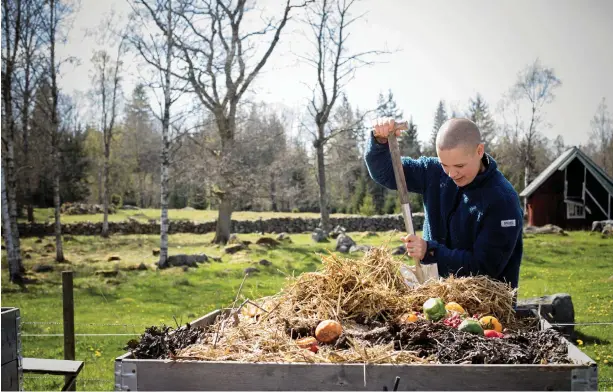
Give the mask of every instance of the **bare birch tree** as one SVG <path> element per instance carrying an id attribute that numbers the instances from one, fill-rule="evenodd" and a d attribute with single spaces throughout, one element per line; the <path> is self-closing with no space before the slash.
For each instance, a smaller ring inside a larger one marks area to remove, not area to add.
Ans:
<path id="1" fill-rule="evenodd" d="M 173 13 L 180 17 L 174 27 L 173 42 L 181 59 L 180 71 L 172 74 L 191 83 L 192 89 L 201 105 L 213 114 L 220 141 L 220 147 L 216 159 L 221 174 L 215 188 L 215 193 L 220 202 L 214 243 L 227 243 L 231 231 L 232 199 L 239 185 L 233 181 L 236 164 L 233 153 L 234 147 L 238 106 L 249 88 L 270 57 L 277 45 L 290 17 L 291 10 L 304 5 L 292 5 L 290 0 L 286 1 L 279 21 L 268 20 L 263 28 L 245 32 L 244 14 L 250 9 L 246 0 L 177 0 L 177 7 L 173 7 Z M 168 33 L 164 20 L 157 12 L 152 1 L 140 0 L 140 2 L 149 12 L 159 29 Z M 268 43 L 266 37 L 271 37 Z"/>
<path id="2" fill-rule="evenodd" d="M 109 237 L 108 225 L 109 195 L 110 180 L 109 176 L 110 168 L 111 143 L 113 139 L 113 135 L 117 124 L 119 99 L 121 92 L 121 88 L 122 58 L 125 52 L 125 35 L 120 33 L 115 55 L 113 57 L 105 50 L 97 50 L 92 57 L 92 62 L 94 65 L 95 73 L 93 78 L 95 99 L 100 104 L 100 126 L 103 132 L 104 159 L 103 174 L 103 189 L 102 193 L 103 209 L 103 218 L 102 237 Z"/>
<path id="3" fill-rule="evenodd" d="M 175 34 L 175 20 L 177 16 L 173 14 L 173 0 L 161 0 L 151 1 L 139 0 L 139 4 L 143 6 L 147 12 L 139 14 L 140 29 L 130 36 L 130 41 L 141 57 L 153 70 L 156 77 L 154 82 L 148 85 L 154 89 L 161 89 L 163 94 L 163 101 L 160 108 L 161 115 L 156 117 L 161 121 L 162 131 L 161 158 L 161 194 L 160 198 L 161 210 L 160 241 L 160 254 L 158 265 L 161 269 L 167 266 L 168 252 L 168 238 L 169 220 L 168 216 L 169 200 L 169 172 L 171 161 L 172 130 L 171 125 L 171 107 L 185 90 L 185 82 L 173 77 L 173 63 L 176 62 L 176 57 L 173 38 Z M 151 20 L 160 27 L 157 36 L 150 31 L 147 24 Z"/>
<path id="4" fill-rule="evenodd" d="M 48 30 L 49 36 L 49 74 L 51 82 L 51 103 L 50 114 L 52 155 L 53 165 L 53 189 L 56 248 L 56 261 L 63 262 L 64 258 L 61 234 L 61 213 L 60 186 L 61 164 L 59 144 L 60 144 L 60 121 L 58 115 L 59 91 L 57 80 L 58 66 L 56 62 L 56 47 L 57 29 L 59 20 L 58 15 L 58 2 L 55 0 L 49 0 L 48 4 L 49 10 L 48 14 L 49 18 Z"/>
<path id="5" fill-rule="evenodd" d="M 10 217 L 8 203 L 7 190 L 5 184 L 5 171 L 3 167 L 0 171 L 1 173 L 1 185 L 2 221 L 3 231 L 7 252 L 7 256 L 10 280 L 12 282 L 24 287 L 24 279 L 20 264 L 15 253 L 15 247 L 13 243 L 14 238 L 12 232 L 12 226 L 10 221 Z"/>
<path id="6" fill-rule="evenodd" d="M 607 172 L 611 175 L 613 175 L 613 122 L 606 103 L 606 99 L 603 97 L 590 123 L 591 127 L 591 142 L 594 146 L 596 162 Z"/>
<path id="7" fill-rule="evenodd" d="M 21 136 L 23 153 L 22 177 L 24 184 L 24 200 L 27 212 L 27 220 L 32 223 L 34 219 L 32 198 L 33 188 L 33 166 L 31 162 L 30 135 L 30 119 L 34 93 L 38 85 L 38 81 L 43 74 L 43 56 L 44 34 L 42 30 L 44 26 L 44 1 L 25 1 L 23 20 L 24 26 L 22 37 L 22 49 L 21 70 L 18 80 L 18 85 L 20 97 L 19 103 L 20 109 Z"/>
<path id="8" fill-rule="evenodd" d="M 18 58 L 23 32 L 23 13 L 24 3 L 20 0 L 2 0 L 2 75 L 1 79 L 2 91 L 2 157 L 6 174 L 6 192 L 9 220 L 4 224 L 10 224 L 10 241 L 6 243 L 9 256 L 10 271 L 21 271 L 15 275 L 11 274 L 11 279 L 16 282 L 22 278 L 23 268 L 20 250 L 20 243 L 17 222 L 18 213 L 16 196 L 17 184 L 17 177 L 15 161 L 15 147 L 17 135 L 17 126 L 14 113 L 17 106 L 14 95 L 15 91 L 15 81 L 18 65 Z"/>
<path id="9" fill-rule="evenodd" d="M 328 193 L 326 185 L 325 148 L 326 143 L 340 133 L 352 130 L 351 126 L 338 129 L 331 129 L 329 123 L 331 115 L 336 103 L 347 85 L 353 78 L 357 69 L 361 67 L 374 64 L 371 57 L 386 52 L 374 50 L 362 52 L 350 52 L 348 47 L 349 29 L 362 15 L 355 17 L 351 15 L 351 9 L 357 0 L 321 0 L 307 6 L 307 15 L 305 23 L 311 30 L 314 53 L 308 55 L 300 56 L 303 61 L 315 69 L 317 79 L 308 108 L 309 117 L 313 119 L 315 131 L 310 131 L 313 138 L 313 145 L 316 151 L 317 177 L 319 188 L 319 200 L 322 228 L 329 231 L 329 206 Z M 363 120 L 363 116 L 356 121 L 355 126 L 359 126 Z"/>
<path id="10" fill-rule="evenodd" d="M 519 105 L 523 103 L 527 103 L 529 108 L 529 123 L 527 127 L 522 119 L 515 121 L 516 129 L 519 133 L 519 138 L 521 141 L 519 154 L 522 158 L 524 170 L 524 187 L 527 187 L 532 180 L 536 160 L 535 151 L 535 147 L 542 137 L 541 130 L 544 121 L 543 114 L 543 110 L 545 105 L 552 102 L 555 97 L 554 92 L 556 88 L 560 86 L 562 82 L 557 77 L 553 69 L 543 66 L 538 59 L 534 63 L 530 64 L 519 73 L 518 79 L 512 88 L 510 97 L 512 104 Z M 519 112 L 517 107 L 515 113 Z"/>

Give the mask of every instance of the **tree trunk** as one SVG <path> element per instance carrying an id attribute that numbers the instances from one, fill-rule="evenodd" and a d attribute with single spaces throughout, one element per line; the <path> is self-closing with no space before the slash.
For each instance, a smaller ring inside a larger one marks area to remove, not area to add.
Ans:
<path id="1" fill-rule="evenodd" d="M 101 172 L 98 167 L 96 171 L 97 175 L 98 187 L 98 204 L 102 205 L 103 203 L 103 176 Z"/>
<path id="2" fill-rule="evenodd" d="M 158 264 L 161 268 L 166 267 L 168 254 L 168 230 L 169 226 L 168 211 L 168 181 L 169 183 L 168 168 L 169 165 L 168 160 L 168 134 L 167 128 L 163 133 L 162 165 L 161 166 L 161 214 L 160 237 L 160 256 Z"/>
<path id="3" fill-rule="evenodd" d="M 271 208 L 273 212 L 277 212 L 278 210 L 276 192 L 276 184 L 275 177 L 274 173 L 271 173 L 271 176 L 270 181 L 271 179 L 270 187 L 271 207 Z"/>
<path id="4" fill-rule="evenodd" d="M 28 222 L 33 223 L 34 223 L 33 206 L 31 199 L 31 195 L 32 191 L 31 192 L 31 187 L 28 185 L 26 192 L 27 192 L 29 196 L 26 196 L 30 198 L 30 199 L 27 206 L 27 218 Z"/>
<path id="5" fill-rule="evenodd" d="M 60 195 L 60 162 L 59 155 L 58 146 L 54 146 L 54 163 L 55 167 L 54 174 L 53 193 L 55 214 L 55 228 L 56 250 L 56 262 L 63 262 L 65 261 L 63 252 L 62 237 L 61 218 L 60 209 L 61 204 Z"/>
<path id="6" fill-rule="evenodd" d="M 231 108 L 227 118 L 222 110 L 215 114 L 217 125 L 221 136 L 221 153 L 219 162 L 221 171 L 220 186 L 220 191 L 218 195 L 220 202 L 216 227 L 216 234 L 213 240 L 214 244 L 226 244 L 229 240 L 231 229 L 232 201 L 233 194 L 226 180 L 229 176 L 233 175 L 232 171 L 225 168 L 233 166 L 225 163 L 233 159 L 234 135 L 236 108 Z"/>
<path id="7" fill-rule="evenodd" d="M 525 162 L 524 175 L 524 189 L 527 188 L 530 183 L 529 179 L 531 174 L 530 173 L 530 169 L 529 162 Z M 524 197 L 524 201 L 523 205 L 524 209 L 524 213 L 526 213 L 527 209 L 527 197 Z"/>
<path id="8" fill-rule="evenodd" d="M 171 79 L 172 31 L 172 1 L 168 0 L 167 24 L 168 30 L 166 45 L 166 68 L 164 74 L 165 78 L 164 91 L 164 111 L 162 121 L 162 140 L 161 163 L 161 197 L 160 195 L 161 209 L 160 240 L 160 257 L 157 265 L 161 268 L 167 267 L 168 251 L 168 230 L 169 226 L 168 211 L 168 184 L 169 180 L 168 171 L 170 162 L 169 153 L 170 145 L 169 138 L 170 118 L 171 96 Z"/>
<path id="9" fill-rule="evenodd" d="M 12 136 L 11 134 L 8 141 L 6 158 L 8 183 L 7 184 L 7 190 L 9 213 L 12 238 L 13 246 L 16 260 L 21 272 L 25 272 L 22 262 L 20 247 L 20 241 L 17 223 L 18 214 L 16 196 L 16 189 L 17 185 L 15 171 L 14 146 Z"/>
<path id="10" fill-rule="evenodd" d="M 319 199 L 321 218 L 321 225 L 323 230 L 328 231 L 330 227 L 330 220 L 328 208 L 328 198 L 326 186 L 326 179 L 324 153 L 324 148 L 323 143 L 318 142 L 316 146 L 317 158 L 317 166 L 319 190 Z"/>
<path id="11" fill-rule="evenodd" d="M 103 218 L 102 237 L 106 238 L 109 236 L 108 221 L 109 195 L 108 196 L 109 180 L 109 173 L 110 141 L 105 141 L 104 161 L 103 178 Z"/>
<path id="12" fill-rule="evenodd" d="M 12 232 L 12 224 L 11 226 L 8 204 L 7 190 L 5 184 L 5 170 L 1 169 L 1 200 L 3 231 L 7 252 L 10 281 L 23 287 L 23 267 L 21 263 L 21 259 L 15 249 L 14 242 L 14 236 Z"/>
<path id="13" fill-rule="evenodd" d="M 216 234 L 213 243 L 220 244 L 226 244 L 229 240 L 230 233 L 231 229 L 231 225 L 232 203 L 230 199 L 228 194 L 224 194 L 226 195 L 221 196 L 221 202 L 219 206 L 218 214 L 218 218 L 216 228 Z"/>
<path id="14" fill-rule="evenodd" d="M 34 222 L 32 195 L 32 188 L 31 184 L 32 178 L 32 170 L 30 162 L 29 145 L 29 113 L 31 88 L 30 85 L 30 57 L 29 55 L 26 61 L 26 66 L 24 80 L 24 86 L 22 114 L 21 113 L 22 121 L 23 146 L 24 162 L 25 196 L 25 201 L 27 212 L 27 218 L 28 222 Z"/>
<path id="15" fill-rule="evenodd" d="M 139 208 L 145 208 L 145 192 L 144 188 L 145 180 L 143 177 L 146 176 L 146 173 L 140 173 L 138 174 L 139 182 Z"/>

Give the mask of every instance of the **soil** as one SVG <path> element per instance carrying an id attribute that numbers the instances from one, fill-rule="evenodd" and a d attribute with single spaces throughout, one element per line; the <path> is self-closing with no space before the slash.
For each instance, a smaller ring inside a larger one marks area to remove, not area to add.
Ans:
<path id="1" fill-rule="evenodd" d="M 466 363 L 479 364 L 528 364 L 571 363 L 568 357 L 567 347 L 561 334 L 554 330 L 539 331 L 536 327 L 506 333 L 504 338 L 489 338 L 459 331 L 440 323 L 433 323 L 425 321 L 418 321 L 407 325 L 389 324 L 362 332 L 349 330 L 339 338 L 335 345 L 337 349 L 349 349 L 347 335 L 353 339 L 358 339 L 369 345 L 376 345 L 394 343 L 394 350 L 405 350 L 414 351 L 418 356 L 423 358 L 432 357 L 440 363 L 451 364 Z"/>
<path id="2" fill-rule="evenodd" d="M 505 338 L 489 338 L 459 331 L 440 322 L 434 323 L 423 320 L 408 324 L 385 323 L 378 321 L 370 321 L 361 320 L 361 324 L 348 325 L 337 341 L 331 344 L 336 349 L 350 349 L 349 340 L 358 341 L 365 346 L 369 346 L 393 343 L 394 350 L 408 350 L 423 358 L 430 358 L 444 364 L 529 364 L 570 363 L 565 342 L 561 334 L 553 329 L 540 331 L 535 320 L 526 320 L 511 331 L 505 331 Z M 135 358 L 150 359 L 165 359 L 172 358 L 178 350 L 196 343 L 206 334 L 214 331 L 187 325 L 176 330 L 164 326 L 160 328 L 153 326 L 146 329 L 140 340 L 131 340 L 126 348 L 132 352 Z M 286 333 L 294 339 L 313 335 L 319 320 L 284 319 Z"/>
<path id="3" fill-rule="evenodd" d="M 178 329 L 173 329 L 167 326 L 158 327 L 154 326 L 147 328 L 139 340 L 133 339 L 129 341 L 124 349 L 131 351 L 135 358 L 140 359 L 168 359 L 175 355 L 180 350 L 198 342 L 199 338 L 207 332 L 204 328 L 195 328 L 188 324 Z"/>

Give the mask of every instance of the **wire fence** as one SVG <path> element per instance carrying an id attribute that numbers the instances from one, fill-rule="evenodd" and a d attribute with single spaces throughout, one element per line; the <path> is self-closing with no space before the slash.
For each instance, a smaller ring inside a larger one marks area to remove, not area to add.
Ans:
<path id="1" fill-rule="evenodd" d="M 24 375 L 23 378 L 25 380 L 44 380 L 53 381 L 63 379 L 64 376 L 58 376 L 38 375 Z M 78 377 L 77 380 L 78 382 L 91 383 L 112 383 L 115 381 L 112 379 L 102 379 L 84 378 Z"/>
<path id="2" fill-rule="evenodd" d="M 74 326 L 87 327 L 112 327 L 131 328 L 133 329 L 142 328 L 142 330 L 152 325 L 124 323 L 75 323 Z M 101 338 L 108 337 L 130 337 L 139 336 L 143 333 L 134 332 L 132 333 L 75 333 L 75 337 Z M 582 327 L 605 326 L 613 326 L 613 321 L 596 321 L 594 322 L 560 323 L 549 323 L 553 326 L 571 326 Z M 92 385 L 92 389 L 96 385 L 115 383 L 113 379 L 87 378 L 77 378 L 78 385 Z M 44 383 L 53 382 L 60 382 L 60 376 L 40 375 L 23 375 L 24 380 L 39 381 Z M 63 337 L 64 333 L 25 333 L 21 332 L 21 337 L 32 338 Z M 62 326 L 63 322 L 49 321 L 22 321 L 20 324 L 36 326 L 43 325 Z M 598 382 L 600 387 L 605 387 L 605 390 L 612 390 L 608 387 L 613 385 L 613 378 L 599 378 Z M 103 373 L 99 364 L 94 361 L 84 361 L 89 365 L 93 365 L 98 368 L 99 373 Z M 87 387 L 82 389 L 88 389 Z"/>
<path id="3" fill-rule="evenodd" d="M 116 337 L 133 337 L 140 336 L 149 325 L 130 323 L 76 323 L 75 321 L 74 326 L 81 333 L 75 333 L 74 337 L 83 337 L 96 339 L 100 339 Z M 114 379 L 96 378 L 84 378 L 78 377 L 77 382 L 81 389 L 95 389 L 106 388 L 103 384 L 112 385 L 115 381 Z M 61 383 L 61 377 L 49 375 L 32 375 L 28 374 L 23 376 L 24 380 L 35 384 L 42 383 L 47 385 L 51 382 Z M 563 323 L 549 323 L 555 327 L 564 327 L 568 326 L 583 327 L 613 326 L 613 321 L 591 321 L 589 322 Z M 60 327 L 57 329 L 63 329 L 63 322 L 59 321 L 29 321 L 22 319 L 21 323 L 27 331 L 29 325 L 34 328 L 43 326 Z M 21 336 L 25 338 L 39 339 L 50 338 L 59 338 L 64 336 L 64 334 L 55 332 L 37 333 L 36 332 L 28 333 L 22 330 Z M 93 375 L 103 375 L 107 373 L 101 364 L 94 360 L 85 360 L 86 365 L 97 370 Z M 609 378 L 599 378 L 598 383 L 601 389 L 610 390 L 613 385 L 613 379 Z M 86 331 L 91 328 L 92 329 L 102 328 L 106 330 L 116 328 L 122 332 L 112 333 L 107 332 L 91 333 Z M 55 327 L 50 329 L 58 331 Z M 105 300 L 106 302 L 106 297 L 102 294 Z"/>
<path id="4" fill-rule="evenodd" d="M 106 323 L 74 323 L 74 325 L 101 326 L 114 326 L 129 327 L 127 326 L 136 327 L 146 327 L 145 325 L 133 324 L 128 324 Z M 47 321 L 22 321 L 21 324 L 34 325 L 63 325 L 63 322 Z"/>
<path id="5" fill-rule="evenodd" d="M 581 327 L 592 326 L 613 326 L 613 321 L 599 321 L 597 322 L 588 322 L 566 323 L 550 323 L 553 327 L 560 326 L 577 326 Z M 118 327 L 133 327 L 146 328 L 151 325 L 128 324 L 106 323 L 74 323 L 75 326 Z M 75 333 L 75 336 L 89 337 L 98 336 L 138 336 L 142 333 L 134 332 L 132 333 Z M 61 333 L 46 333 L 36 334 L 22 333 L 21 336 L 26 337 L 56 337 L 65 336 Z M 24 321 L 20 324 L 29 325 L 62 325 L 62 322 L 42 321 Z"/>
<path id="6" fill-rule="evenodd" d="M 102 379 L 82 378 L 78 378 L 77 381 L 81 383 L 96 383 L 100 384 L 105 383 L 113 383 L 116 381 L 113 379 Z M 34 376 L 26 375 L 28 376 L 23 376 L 24 380 L 30 379 L 31 380 L 41 379 L 42 380 L 52 381 L 59 380 L 59 378 L 64 376 L 48 376 L 44 375 L 38 376 Z M 599 384 L 613 385 L 613 379 L 607 378 L 603 379 L 598 379 Z"/>

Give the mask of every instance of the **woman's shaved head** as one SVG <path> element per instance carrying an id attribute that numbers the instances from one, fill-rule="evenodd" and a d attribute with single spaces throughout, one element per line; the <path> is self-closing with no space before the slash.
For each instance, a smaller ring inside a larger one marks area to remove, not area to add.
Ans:
<path id="1" fill-rule="evenodd" d="M 450 150 L 461 146 L 465 146 L 471 149 L 476 148 L 481 142 L 481 137 L 479 129 L 475 123 L 465 118 L 454 118 L 445 122 L 440 128 L 437 134 L 436 143 L 437 150 Z"/>
<path id="2" fill-rule="evenodd" d="M 482 164 L 481 160 L 484 154 L 484 145 L 481 141 L 480 131 L 474 122 L 463 118 L 454 118 L 445 122 L 440 128 L 437 135 L 436 142 L 437 155 L 445 173 L 460 187 L 470 184 L 482 169 Z"/>

